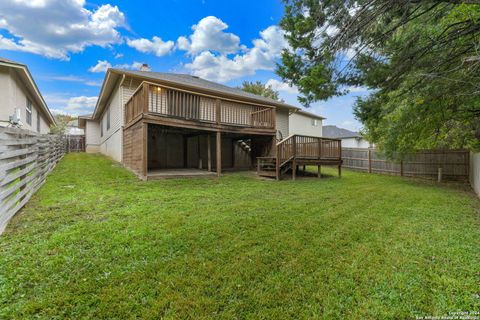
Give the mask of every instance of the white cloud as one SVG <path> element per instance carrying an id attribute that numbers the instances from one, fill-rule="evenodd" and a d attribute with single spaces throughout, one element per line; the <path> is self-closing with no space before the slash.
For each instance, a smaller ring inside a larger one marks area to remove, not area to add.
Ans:
<path id="1" fill-rule="evenodd" d="M 101 86 L 101 83 L 99 82 L 73 75 L 67 75 L 65 76 L 61 75 L 57 75 L 55 76 L 49 76 L 43 77 L 44 79 L 49 80 L 65 81 L 70 82 L 75 82 L 84 84 L 90 86 Z"/>
<path id="2" fill-rule="evenodd" d="M 369 89 L 367 87 L 359 86 L 350 86 L 346 89 L 351 93 L 368 93 Z"/>
<path id="3" fill-rule="evenodd" d="M 13 37 L 0 36 L 0 49 L 28 52 L 52 58 L 69 60 L 69 53 L 75 53 L 83 51 L 87 46 L 99 46 L 103 47 L 122 42 L 118 28 L 126 26 L 124 14 L 117 7 L 109 4 L 103 5 L 92 11 L 85 8 L 85 0 L 36 0 L 32 1 L 22 0 L 15 1 L 0 1 L 0 29 L 5 29 Z"/>
<path id="4" fill-rule="evenodd" d="M 95 73 L 105 72 L 110 68 L 113 66 L 107 61 L 105 60 L 98 60 L 96 65 L 89 68 L 88 71 Z"/>
<path id="5" fill-rule="evenodd" d="M 244 49 L 242 53 L 237 53 L 234 57 L 230 58 L 225 54 L 216 55 L 209 51 L 204 51 L 194 57 L 193 61 L 185 66 L 188 70 L 189 68 L 194 75 L 204 78 L 220 82 L 226 82 L 233 79 L 249 75 L 254 75 L 257 70 L 273 70 L 275 66 L 275 61 L 279 58 L 281 53 L 284 48 L 288 48 L 288 44 L 284 37 L 284 31 L 277 26 L 271 26 L 259 33 L 261 38 L 253 40 L 253 47 Z"/>
<path id="6" fill-rule="evenodd" d="M 77 96 L 79 97 L 73 97 L 69 98 L 64 109 L 65 111 L 69 112 L 74 112 L 78 114 L 87 113 L 92 112 L 95 107 L 98 97 Z"/>
<path id="7" fill-rule="evenodd" d="M 266 83 L 267 86 L 271 86 L 273 90 L 290 94 L 298 94 L 299 92 L 297 87 L 295 86 L 289 86 L 287 83 L 279 81 L 275 79 L 269 79 Z"/>
<path id="8" fill-rule="evenodd" d="M 213 16 L 208 16 L 198 21 L 200 22 L 192 27 L 193 33 L 188 38 L 183 36 L 178 38 L 177 42 L 177 46 L 180 50 L 184 50 L 193 55 L 208 50 L 217 52 L 224 54 L 234 53 L 241 49 L 240 42 L 240 38 L 236 35 L 232 33 L 227 33 L 223 31 L 228 28 L 228 25 L 218 18 Z"/>
<path id="9" fill-rule="evenodd" d="M 155 36 L 150 40 L 144 38 L 136 39 L 131 39 L 127 40 L 127 45 L 143 53 L 152 53 L 160 57 L 169 54 L 174 48 L 174 41 L 168 41 L 164 42 L 160 37 Z"/>
<path id="10" fill-rule="evenodd" d="M 117 64 L 112 66 L 112 64 L 106 60 L 98 60 L 96 65 L 93 66 L 88 69 L 90 72 L 95 73 L 105 72 L 110 68 L 125 69 L 138 70 L 142 67 L 143 63 L 135 61 L 133 63 L 129 64 Z"/>

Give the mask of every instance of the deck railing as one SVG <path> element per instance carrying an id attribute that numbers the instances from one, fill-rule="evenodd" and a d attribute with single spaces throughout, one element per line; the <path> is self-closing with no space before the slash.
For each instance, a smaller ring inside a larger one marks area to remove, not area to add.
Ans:
<path id="1" fill-rule="evenodd" d="M 275 108 L 267 106 L 257 105 L 219 98 L 192 92 L 173 89 L 144 82 L 136 91 L 125 105 L 125 122 L 128 123 L 142 113 L 149 113 L 163 116 L 188 120 L 226 125 L 271 129 L 275 129 Z"/>
<path id="2" fill-rule="evenodd" d="M 277 143 L 277 163 L 281 166 L 286 162 L 294 158 L 311 159 L 341 159 L 341 141 L 342 140 L 299 135 L 293 135 Z"/>

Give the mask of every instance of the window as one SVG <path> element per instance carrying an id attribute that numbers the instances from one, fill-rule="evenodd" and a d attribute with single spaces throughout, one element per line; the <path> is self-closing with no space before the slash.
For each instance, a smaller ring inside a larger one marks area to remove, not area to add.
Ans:
<path id="1" fill-rule="evenodd" d="M 318 126 L 318 120 L 316 119 L 311 119 L 311 125 L 314 126 Z"/>
<path id="2" fill-rule="evenodd" d="M 110 128 L 110 105 L 107 110 L 107 132 Z"/>
<path id="3" fill-rule="evenodd" d="M 103 119 L 101 119 L 100 122 L 100 136 L 103 137 Z"/>
<path id="4" fill-rule="evenodd" d="M 37 112 L 37 132 L 40 132 L 41 118 L 41 116 L 39 112 Z"/>
<path id="5" fill-rule="evenodd" d="M 32 124 L 32 103 L 27 97 L 26 114 L 26 123 L 31 126 Z"/>

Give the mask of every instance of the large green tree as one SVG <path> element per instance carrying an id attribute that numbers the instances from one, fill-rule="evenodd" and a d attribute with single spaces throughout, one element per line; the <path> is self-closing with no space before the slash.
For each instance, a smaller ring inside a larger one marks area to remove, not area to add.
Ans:
<path id="1" fill-rule="evenodd" d="M 258 95 L 273 99 L 274 100 L 280 100 L 278 92 L 273 89 L 272 86 L 268 86 L 265 84 L 259 81 L 254 82 L 244 81 L 241 86 L 240 89 L 247 92 Z"/>
<path id="2" fill-rule="evenodd" d="M 286 81 L 299 87 L 301 95 L 299 99 L 305 105 L 348 92 L 348 86 L 365 86 L 371 89 L 371 95 L 363 99 L 358 99 L 355 105 L 355 115 L 364 125 L 367 137 L 391 155 L 397 151 L 404 152 L 426 148 L 444 147 L 448 148 L 479 147 L 480 129 L 480 1 L 468 0 L 433 1 L 397 0 L 327 0 L 323 1 L 305 0 L 286 0 L 285 15 L 281 23 L 291 47 L 284 51 L 277 73 Z"/>

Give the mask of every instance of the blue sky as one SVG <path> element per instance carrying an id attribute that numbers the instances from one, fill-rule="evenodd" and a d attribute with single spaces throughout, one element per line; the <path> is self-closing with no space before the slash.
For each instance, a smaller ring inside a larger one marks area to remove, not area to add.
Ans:
<path id="1" fill-rule="evenodd" d="M 240 2 L 204 0 L 123 1 L 45 0 L 0 1 L 0 56 L 27 64 L 52 111 L 73 114 L 86 114 L 93 110 L 106 69 L 111 66 L 136 69 L 140 63 L 147 63 L 153 71 L 188 73 L 232 86 L 240 85 L 243 80 L 254 81 L 258 80 L 271 84 L 286 102 L 300 107 L 296 97 L 296 89 L 286 86 L 274 72 L 275 63 L 279 61 L 280 51 L 288 45 L 283 38 L 283 31 L 277 26 L 283 14 L 283 6 L 280 0 L 244 1 Z M 354 88 L 348 95 L 316 103 L 309 110 L 327 118 L 326 124 L 333 124 L 357 131 L 361 126 L 352 114 L 352 106 L 356 96 L 368 94 L 361 88 Z"/>

